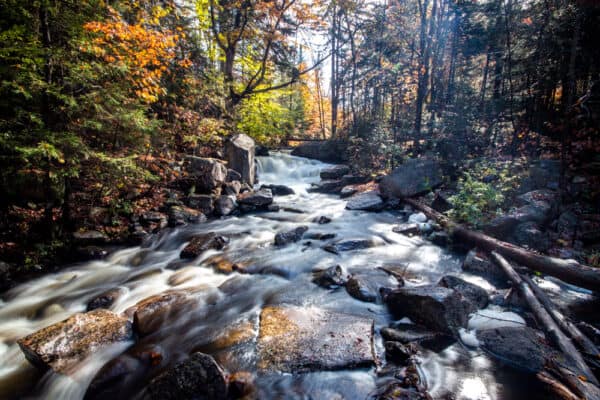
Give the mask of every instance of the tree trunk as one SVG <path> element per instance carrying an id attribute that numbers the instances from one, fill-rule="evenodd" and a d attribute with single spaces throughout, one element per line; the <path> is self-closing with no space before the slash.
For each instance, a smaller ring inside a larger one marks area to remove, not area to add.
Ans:
<path id="1" fill-rule="evenodd" d="M 560 329 L 551 316 L 534 294 L 532 289 L 520 276 L 508 262 L 499 254 L 493 251 L 491 254 L 493 260 L 506 274 L 530 308 L 536 320 L 556 347 L 561 350 L 566 358 L 579 370 L 575 372 L 584 374 L 586 380 L 598 386 L 597 380 L 583 359 L 581 355 L 570 340 Z M 577 384 L 578 377 L 567 376 L 567 382 L 576 390 L 581 390 L 580 384 Z"/>
<path id="2" fill-rule="evenodd" d="M 583 265 L 574 260 L 565 260 L 534 253 L 523 248 L 494 238 L 479 232 L 470 230 L 452 221 L 448 218 L 427 206 L 422 204 L 415 200 L 406 198 L 405 202 L 422 211 L 430 218 L 434 219 L 448 230 L 453 237 L 464 242 L 487 251 L 494 251 L 526 267 L 558 278 L 568 283 L 597 292 L 600 292 L 600 269 Z"/>

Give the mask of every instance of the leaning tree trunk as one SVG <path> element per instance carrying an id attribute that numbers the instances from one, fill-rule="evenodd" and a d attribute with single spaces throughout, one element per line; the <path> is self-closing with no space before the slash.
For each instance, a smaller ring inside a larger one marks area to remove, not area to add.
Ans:
<path id="1" fill-rule="evenodd" d="M 574 260 L 565 260 L 534 253 L 523 248 L 494 238 L 479 232 L 468 229 L 463 226 L 452 221 L 443 215 L 429 207 L 415 200 L 406 198 L 405 202 L 422 211 L 430 218 L 434 219 L 448 230 L 453 237 L 489 252 L 494 251 L 530 269 L 554 276 L 568 283 L 597 292 L 600 291 L 600 270 L 581 264 Z"/>

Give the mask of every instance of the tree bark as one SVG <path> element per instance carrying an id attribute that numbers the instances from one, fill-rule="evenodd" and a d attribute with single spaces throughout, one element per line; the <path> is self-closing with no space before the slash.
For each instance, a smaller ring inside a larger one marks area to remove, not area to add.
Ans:
<path id="1" fill-rule="evenodd" d="M 528 305 L 533 313 L 536 320 L 556 347 L 561 350 L 565 358 L 573 364 L 577 369 L 575 372 L 558 366 L 552 369 L 557 371 L 568 386 L 586 399 L 591 398 L 595 398 L 587 395 L 588 389 L 581 380 L 578 374 L 583 374 L 585 379 L 595 385 L 598 385 L 597 380 L 583 359 L 581 355 L 567 336 L 563 333 L 550 315 L 534 294 L 532 289 L 503 257 L 495 252 L 491 252 L 492 259 L 497 265 L 501 267 Z"/>
<path id="2" fill-rule="evenodd" d="M 554 276 L 568 283 L 597 292 L 600 292 L 600 269 L 593 268 L 579 263 L 574 260 L 565 260 L 534 253 L 523 248 L 494 238 L 479 232 L 468 229 L 463 226 L 452 221 L 448 218 L 427 206 L 422 204 L 415 200 L 406 198 L 405 202 L 422 211 L 430 218 L 434 219 L 448 230 L 453 237 L 487 251 L 494 251 L 530 269 Z"/>

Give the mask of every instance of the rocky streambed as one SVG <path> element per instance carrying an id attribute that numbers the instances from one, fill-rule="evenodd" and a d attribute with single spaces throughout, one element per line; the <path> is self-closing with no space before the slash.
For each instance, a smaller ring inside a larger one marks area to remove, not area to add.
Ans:
<path id="1" fill-rule="evenodd" d="M 446 240 L 424 216 L 382 199 L 376 189 L 343 168 L 282 153 L 258 158 L 258 171 L 263 188 L 240 195 L 232 206 L 245 212 L 198 224 L 189 224 L 162 231 L 140 246 L 121 250 L 105 259 L 84 263 L 20 286 L 7 293 L 0 304 L 0 398 L 89 399 L 232 399 L 544 399 L 549 395 L 534 376 L 558 355 L 549 347 L 518 298 L 510 294 L 506 280 L 482 255 L 472 250 L 466 257 L 444 247 Z M 537 277 L 538 283 L 566 308 L 586 303 L 592 296 L 554 280 Z M 428 240 L 419 234 L 427 229 Z"/>

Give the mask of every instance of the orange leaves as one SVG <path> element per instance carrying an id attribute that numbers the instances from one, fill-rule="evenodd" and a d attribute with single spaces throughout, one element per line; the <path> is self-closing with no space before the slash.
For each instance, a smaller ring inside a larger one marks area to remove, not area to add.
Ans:
<path id="1" fill-rule="evenodd" d="M 81 50 L 87 51 L 109 64 L 115 64 L 127 67 L 129 79 L 137 96 L 147 103 L 154 103 L 164 91 L 161 85 L 161 79 L 169 70 L 168 66 L 172 63 L 175 57 L 175 45 L 185 36 L 179 28 L 177 33 L 170 30 L 153 29 L 145 23 L 146 19 L 142 18 L 136 24 L 130 24 L 123 20 L 115 10 L 109 9 L 111 17 L 108 21 L 95 21 L 86 23 L 83 28 L 95 35 L 90 46 Z M 189 59 L 178 62 L 179 66 L 186 68 L 190 66 Z M 162 16 L 166 14 L 153 11 L 154 17 L 149 20 L 155 21 L 157 15 Z"/>

